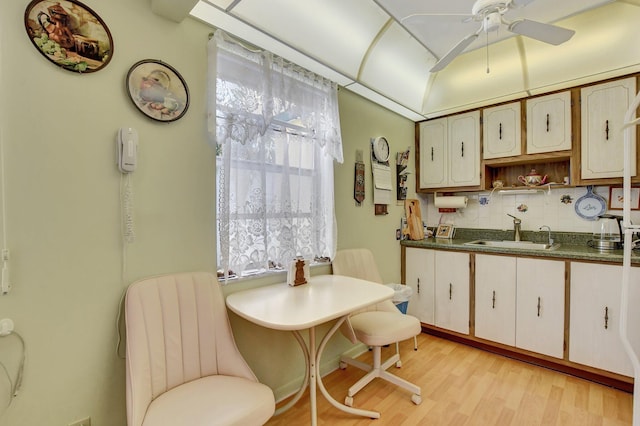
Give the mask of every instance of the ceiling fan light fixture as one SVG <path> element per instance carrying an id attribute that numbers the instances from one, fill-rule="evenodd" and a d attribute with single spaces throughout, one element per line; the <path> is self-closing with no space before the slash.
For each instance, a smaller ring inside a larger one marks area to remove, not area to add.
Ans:
<path id="1" fill-rule="evenodd" d="M 486 15 L 483 20 L 483 30 L 488 33 L 498 30 L 502 22 L 501 16 L 499 12 L 493 12 Z"/>
<path id="2" fill-rule="evenodd" d="M 495 12 L 504 13 L 508 8 L 509 1 L 499 0 L 477 0 L 472 7 L 472 15 L 480 16 Z"/>

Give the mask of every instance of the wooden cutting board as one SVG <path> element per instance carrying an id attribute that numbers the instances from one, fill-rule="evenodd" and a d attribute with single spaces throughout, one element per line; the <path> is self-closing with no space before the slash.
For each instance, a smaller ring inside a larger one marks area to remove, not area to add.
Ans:
<path id="1" fill-rule="evenodd" d="M 421 211 L 420 204 L 419 200 L 415 199 L 405 199 L 405 213 L 407 220 L 407 231 L 404 233 L 408 235 L 410 240 L 420 240 L 424 239 L 424 231 L 421 216 Z"/>

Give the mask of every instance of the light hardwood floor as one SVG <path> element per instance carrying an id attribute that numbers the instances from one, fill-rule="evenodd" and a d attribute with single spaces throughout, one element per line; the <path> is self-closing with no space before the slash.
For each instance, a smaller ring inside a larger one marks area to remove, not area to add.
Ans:
<path id="1" fill-rule="evenodd" d="M 331 407 L 318 390 L 318 425 L 373 426 L 390 425 L 577 425 L 583 426 L 632 425 L 632 395 L 628 393 L 536 366 L 421 333 L 418 339 L 418 351 L 413 351 L 413 340 L 401 343 L 402 368 L 391 367 L 390 371 L 421 386 L 423 402 L 417 406 L 412 403 L 408 392 L 379 379 L 369 384 L 354 397 L 354 407 L 381 411 L 381 418 L 376 420 L 350 415 Z M 349 386 L 365 373 L 350 366 L 345 370 L 337 370 L 324 377 L 323 382 L 332 396 L 342 403 Z M 271 419 L 266 425 L 309 425 L 309 404 L 307 395 L 288 411 Z M 388 357 L 392 348 L 384 348 L 383 359 Z M 361 359 L 369 362 L 371 354 L 363 354 Z"/>

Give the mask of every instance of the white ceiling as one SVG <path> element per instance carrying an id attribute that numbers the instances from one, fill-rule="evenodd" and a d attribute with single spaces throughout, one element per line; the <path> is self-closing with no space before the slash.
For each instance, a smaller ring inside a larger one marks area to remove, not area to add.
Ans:
<path id="1" fill-rule="evenodd" d="M 193 5 L 190 15 L 329 78 L 341 85 L 415 121 L 457 111 L 595 80 L 615 74 L 634 72 L 640 69 L 640 38 L 636 29 L 640 20 L 640 0 L 536 0 L 505 14 L 506 19 L 524 18 L 565 27 L 577 31 L 572 40 L 557 47 L 510 33 L 503 26 L 497 33 L 483 34 L 444 70 L 433 74 L 428 71 L 440 57 L 467 35 L 475 32 L 480 26 L 479 22 L 467 20 L 475 0 L 151 0 L 155 12 L 180 22 Z"/>

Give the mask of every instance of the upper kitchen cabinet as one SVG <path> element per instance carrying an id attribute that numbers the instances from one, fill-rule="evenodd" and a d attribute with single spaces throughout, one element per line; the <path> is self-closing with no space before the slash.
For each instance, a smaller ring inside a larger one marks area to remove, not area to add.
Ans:
<path id="1" fill-rule="evenodd" d="M 521 155 L 521 104 L 520 101 L 484 109 L 483 112 L 483 159 L 489 159 L 516 156 Z"/>
<path id="2" fill-rule="evenodd" d="M 418 123 L 418 148 L 419 162 L 416 176 L 418 192 L 428 192 L 435 189 L 454 188 L 458 190 L 465 189 L 478 189 L 480 182 L 480 112 L 478 110 Z"/>
<path id="3" fill-rule="evenodd" d="M 448 119 L 444 117 L 419 124 L 419 142 L 418 146 L 419 160 L 419 167 L 417 177 L 418 185 L 418 189 L 443 187 L 448 185 L 447 170 L 447 148 L 448 136 L 447 127 Z"/>
<path id="4" fill-rule="evenodd" d="M 527 143 L 526 154 L 533 154 L 567 150 L 572 150 L 572 144 L 571 95 L 570 91 L 567 91 L 548 95 L 527 99 L 526 103 L 527 115 L 526 113 L 527 121 L 526 127 Z"/>
<path id="5" fill-rule="evenodd" d="M 636 77 L 631 77 L 585 87 L 580 90 L 581 100 L 581 179 L 586 180 L 614 178 L 622 178 L 624 160 L 623 149 L 624 133 L 622 129 L 625 114 L 635 96 L 636 90 Z M 631 149 L 631 158 L 636 158 L 636 132 L 632 132 Z M 632 161 L 631 175 L 636 176 L 636 161 Z"/>

